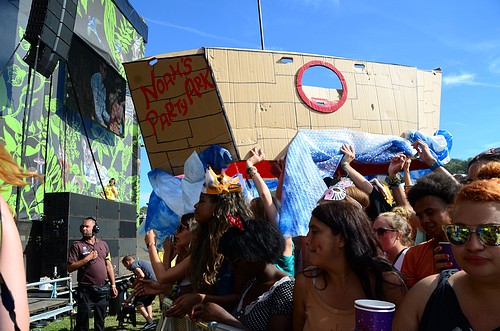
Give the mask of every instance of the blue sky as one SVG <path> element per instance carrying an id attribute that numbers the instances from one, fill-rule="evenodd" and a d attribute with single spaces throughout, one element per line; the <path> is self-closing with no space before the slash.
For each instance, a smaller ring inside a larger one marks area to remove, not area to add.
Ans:
<path id="1" fill-rule="evenodd" d="M 265 46 L 269 50 L 300 52 L 414 66 L 425 71 L 440 67 L 443 73 L 440 128 L 449 131 L 454 137 L 451 157 L 466 159 L 488 148 L 500 146 L 500 23 L 500 0 L 470 1 L 430 0 L 410 1 L 336 0 L 261 0 Z M 149 40 L 145 50 L 147 56 L 202 47 L 220 47 L 261 49 L 257 1 L 233 0 L 208 1 L 194 0 L 128 0 L 139 14 L 143 16 L 149 27 Z M 151 188 L 146 175 L 150 168 L 144 148 L 141 159 L 141 206 L 146 204 Z"/>

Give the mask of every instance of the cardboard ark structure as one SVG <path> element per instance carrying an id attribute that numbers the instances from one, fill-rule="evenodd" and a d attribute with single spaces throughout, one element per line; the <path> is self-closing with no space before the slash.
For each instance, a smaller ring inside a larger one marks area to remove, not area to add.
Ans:
<path id="1" fill-rule="evenodd" d="M 439 128 L 441 84 L 442 75 L 439 70 L 424 71 L 408 66 L 361 61 L 327 56 L 270 51 L 212 48 L 202 48 L 195 50 L 164 54 L 131 62 L 124 65 L 146 148 L 152 168 L 159 168 L 175 175 L 182 174 L 184 162 L 194 150 L 198 152 L 215 143 L 229 150 L 234 160 L 240 160 L 252 147 L 259 146 L 265 150 L 267 159 L 273 159 L 283 151 L 299 130 L 306 129 L 320 130 L 345 128 L 369 133 L 398 135 L 407 130 L 419 130 L 429 135 Z M 325 67 L 340 83 L 340 88 L 329 88 L 310 86 L 303 82 L 304 73 L 315 67 Z"/>

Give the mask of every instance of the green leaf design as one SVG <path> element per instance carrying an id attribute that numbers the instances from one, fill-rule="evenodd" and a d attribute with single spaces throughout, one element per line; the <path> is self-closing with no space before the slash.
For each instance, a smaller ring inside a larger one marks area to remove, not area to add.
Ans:
<path id="1" fill-rule="evenodd" d="M 14 64 L 12 67 L 12 78 L 11 83 L 12 81 L 12 86 L 19 87 L 23 85 L 24 83 L 25 78 L 28 73 L 17 65 L 18 64 Z"/>
<path id="2" fill-rule="evenodd" d="M 21 122 L 14 117 L 12 116 L 6 116 L 5 118 L 4 116 L 5 123 L 8 128 L 15 133 L 20 135 L 22 132 L 22 126 Z"/>
<path id="3" fill-rule="evenodd" d="M 27 157 L 35 155 L 40 149 L 41 148 L 35 148 L 29 145 L 26 145 L 25 157 L 26 155 Z"/>

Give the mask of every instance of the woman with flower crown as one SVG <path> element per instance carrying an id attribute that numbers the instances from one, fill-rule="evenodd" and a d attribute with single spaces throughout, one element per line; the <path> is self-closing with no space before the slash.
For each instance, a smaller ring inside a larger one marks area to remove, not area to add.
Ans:
<path id="1" fill-rule="evenodd" d="M 205 182 L 199 200 L 195 205 L 195 218 L 199 226 L 192 232 L 191 259 L 189 273 L 194 293 L 183 295 L 174 301 L 170 309 L 166 311 L 166 316 L 181 317 L 186 314 L 193 315 L 195 305 L 203 303 L 214 302 L 230 310 L 237 302 L 239 289 L 247 279 L 234 279 L 227 260 L 218 252 L 219 240 L 226 230 L 232 226 L 231 220 L 238 216 L 245 218 L 251 217 L 252 213 L 243 193 L 238 178 L 232 178 L 222 174 L 218 175 L 210 167 L 206 173 Z"/>
<path id="2" fill-rule="evenodd" d="M 388 301 L 398 305 L 407 291 L 407 289 L 401 276 L 383 257 L 381 249 L 372 229 L 371 222 L 359 203 L 347 195 L 342 185 L 330 187 L 312 212 L 306 243 L 310 264 L 313 265 L 297 275 L 294 292 L 293 330 L 353 330 L 355 326 L 355 316 L 354 301 L 358 299 L 374 299 Z"/>

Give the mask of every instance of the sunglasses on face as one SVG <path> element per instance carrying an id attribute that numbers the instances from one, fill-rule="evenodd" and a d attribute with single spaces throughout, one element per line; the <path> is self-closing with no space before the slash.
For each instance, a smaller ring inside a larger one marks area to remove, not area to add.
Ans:
<path id="1" fill-rule="evenodd" d="M 389 228 L 385 228 L 381 227 L 381 228 L 374 229 L 374 230 L 378 236 L 382 236 L 386 234 L 386 232 L 396 232 L 396 230 L 394 229 Z"/>
<path id="2" fill-rule="evenodd" d="M 447 237 L 451 244 L 456 245 L 462 245 L 466 244 L 470 237 L 473 232 L 477 235 L 480 241 L 483 245 L 492 246 L 500 246 L 500 224 L 487 224 L 479 226 L 474 229 L 463 225 L 446 225 L 442 227 L 445 232 Z"/>

